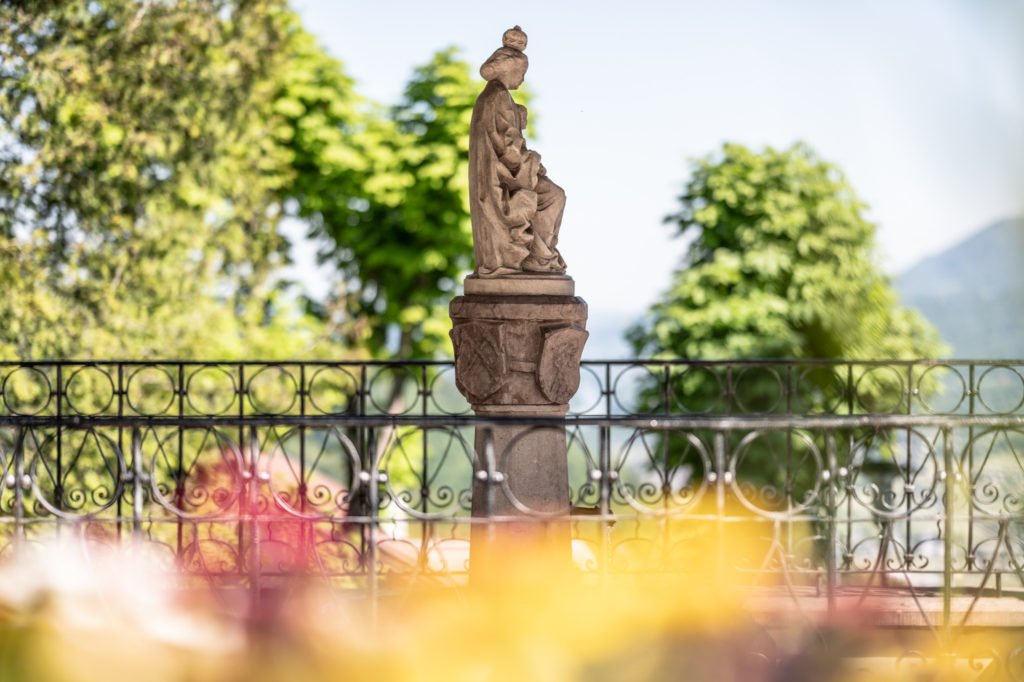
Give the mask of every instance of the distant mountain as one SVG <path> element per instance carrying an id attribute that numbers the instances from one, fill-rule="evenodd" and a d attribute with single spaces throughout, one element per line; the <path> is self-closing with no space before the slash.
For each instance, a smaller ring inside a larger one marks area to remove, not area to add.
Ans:
<path id="1" fill-rule="evenodd" d="M 938 328 L 944 340 L 953 346 L 953 358 L 1024 358 L 1024 218 L 1015 218 L 993 224 L 943 252 L 922 261 L 899 276 L 895 284 L 903 302 L 916 308 Z"/>

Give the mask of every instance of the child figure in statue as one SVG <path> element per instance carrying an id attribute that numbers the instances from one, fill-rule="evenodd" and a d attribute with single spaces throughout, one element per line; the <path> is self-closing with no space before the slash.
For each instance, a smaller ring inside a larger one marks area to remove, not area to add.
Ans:
<path id="1" fill-rule="evenodd" d="M 481 66 L 480 73 L 488 83 L 474 105 L 471 124 L 469 165 L 471 214 L 477 276 L 492 277 L 524 272 L 565 273 L 566 266 L 557 249 L 558 234 L 565 203 L 565 192 L 549 179 L 537 153 L 527 148 L 523 134 L 527 121 L 526 108 L 513 102 L 510 92 L 522 84 L 528 65 L 524 51 L 527 41 L 526 34 L 517 26 L 503 34 L 503 45 Z"/>

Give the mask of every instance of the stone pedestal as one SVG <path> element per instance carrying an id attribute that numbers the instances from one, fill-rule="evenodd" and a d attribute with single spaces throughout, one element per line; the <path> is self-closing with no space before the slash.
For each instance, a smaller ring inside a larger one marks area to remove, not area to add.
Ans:
<path id="1" fill-rule="evenodd" d="M 466 278 L 467 295 L 455 298 L 450 305 L 457 385 L 479 417 L 500 419 L 562 418 L 567 412 L 568 402 L 579 386 L 579 364 L 586 338 L 587 305 L 575 295 L 572 279 L 566 276 L 525 274 L 498 278 Z M 567 561 L 572 554 L 568 523 L 554 521 L 570 513 L 566 433 L 562 425 L 499 424 L 492 427 L 477 427 L 472 514 L 476 518 L 499 517 L 507 519 L 490 524 L 474 524 L 471 539 L 471 571 L 475 578 L 495 568 L 503 553 L 518 547 L 563 553 Z M 489 497 L 485 450 L 490 444 L 499 481 L 493 479 Z"/>

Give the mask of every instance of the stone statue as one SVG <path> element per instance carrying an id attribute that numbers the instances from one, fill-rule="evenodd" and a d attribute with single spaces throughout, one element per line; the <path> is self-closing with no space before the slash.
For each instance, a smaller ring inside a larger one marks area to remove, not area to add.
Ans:
<path id="1" fill-rule="evenodd" d="M 470 136 L 470 199 L 476 271 L 464 279 L 464 295 L 455 297 L 450 304 L 456 385 L 479 417 L 498 420 L 542 418 L 552 420 L 563 418 L 580 383 L 580 360 L 587 337 L 587 302 L 575 295 L 575 285 L 557 248 L 565 192 L 548 178 L 539 154 L 527 148 L 523 135 L 528 111 L 514 102 L 509 92 L 521 86 L 528 64 L 524 51 L 528 37 L 518 26 L 503 33 L 503 45 L 481 66 L 480 73 L 488 82 L 473 108 Z M 476 426 L 472 506 L 473 517 L 523 517 L 523 521 L 496 524 L 477 523 L 472 526 L 470 570 L 473 582 L 489 574 L 500 575 L 507 552 L 521 550 L 525 544 L 547 545 L 568 562 L 572 551 L 569 524 L 558 521 L 571 513 L 565 426 L 556 422 L 539 428 L 525 423 L 493 423 Z"/>
<path id="2" fill-rule="evenodd" d="M 480 68 L 481 75 L 488 83 L 475 103 L 471 123 L 469 172 L 472 229 L 478 277 L 495 277 L 525 272 L 562 274 L 567 268 L 557 249 L 558 235 L 565 203 L 565 192 L 549 179 L 538 153 L 527 148 L 523 134 L 527 121 L 527 109 L 513 101 L 510 92 L 522 84 L 529 62 L 524 52 L 527 42 L 527 35 L 517 26 L 504 32 L 503 43 Z"/>

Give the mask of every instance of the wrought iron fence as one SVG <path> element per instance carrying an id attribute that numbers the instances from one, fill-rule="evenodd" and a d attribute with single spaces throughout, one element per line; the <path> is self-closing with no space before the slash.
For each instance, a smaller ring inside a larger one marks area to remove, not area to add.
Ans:
<path id="1" fill-rule="evenodd" d="M 0 363 L 0 417 L 204 417 L 290 415 L 466 415 L 471 410 L 455 388 L 453 366 L 444 361 L 402 362 L 184 362 L 148 361 L 44 362 Z M 713 361 L 583 361 L 580 389 L 572 402 L 570 416 L 613 416 L 651 414 L 693 415 L 782 414 L 1016 415 L 1024 409 L 1024 360 L 946 361 L 831 361 L 827 360 Z"/>
<path id="2" fill-rule="evenodd" d="M 909 601 L 919 627 L 993 624 L 985 599 L 1000 599 L 1000 624 L 1024 625 L 1016 597 L 1024 594 L 1024 362 L 584 362 L 582 386 L 565 420 L 512 420 L 529 429 L 565 428 L 569 448 L 571 516 L 557 519 L 518 504 L 514 482 L 475 452 L 473 431 L 511 422 L 475 418 L 454 387 L 453 369 L 446 363 L 123 362 L 11 363 L 0 365 L 0 534 L 5 552 L 21 551 L 55 535 L 111 544 L 139 543 L 199 579 L 260 590 L 287 575 L 304 572 L 377 593 L 410 578 L 455 582 L 467 570 L 469 525 L 508 521 L 469 516 L 474 470 L 490 496 L 504 496 L 536 524 L 571 524 L 576 563 L 598 576 L 613 572 L 714 570 L 729 561 L 768 610 L 782 594 L 789 609 L 827 612 L 886 593 Z M 741 553 L 708 549 L 726 528 L 746 528 L 760 541 Z"/>

